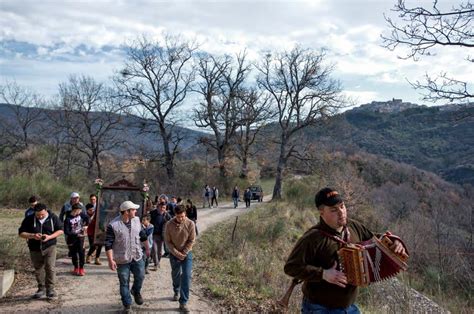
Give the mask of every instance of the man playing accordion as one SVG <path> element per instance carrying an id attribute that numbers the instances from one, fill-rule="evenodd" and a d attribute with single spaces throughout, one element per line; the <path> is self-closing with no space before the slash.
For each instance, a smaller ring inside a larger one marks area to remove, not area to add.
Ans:
<path id="1" fill-rule="evenodd" d="M 358 243 L 372 239 L 375 235 L 360 223 L 347 218 L 347 211 L 342 198 L 336 190 L 329 188 L 324 188 L 315 195 L 315 202 L 320 214 L 320 222 L 308 230 L 297 242 L 289 256 L 284 268 L 285 273 L 297 280 L 303 281 L 303 294 L 302 313 L 361 313 L 354 303 L 358 293 L 358 286 L 348 284 L 348 280 L 344 272 L 342 272 L 338 260 L 338 250 L 346 243 Z M 394 237 L 392 244 L 389 248 L 395 253 L 401 255 L 407 255 L 403 243 Z"/>

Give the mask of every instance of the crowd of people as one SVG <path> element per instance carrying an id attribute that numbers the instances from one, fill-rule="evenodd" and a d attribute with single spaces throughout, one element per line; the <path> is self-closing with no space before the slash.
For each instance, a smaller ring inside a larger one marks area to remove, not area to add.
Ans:
<path id="1" fill-rule="evenodd" d="M 105 248 L 109 268 L 118 274 L 122 303 L 126 311 L 131 310 L 132 296 L 137 305 L 143 304 L 141 290 L 145 275 L 160 268 L 160 262 L 163 257 L 169 257 L 171 269 L 173 300 L 178 301 L 180 311 L 189 312 L 188 305 L 193 255 L 192 250 L 197 233 L 197 208 L 189 198 L 184 205 L 180 198 L 160 195 L 155 201 L 151 210 L 138 218 L 136 214 L 140 206 L 130 201 L 123 201 L 119 208 L 119 215 L 107 225 L 105 240 Z M 302 313 L 359 313 L 359 309 L 354 303 L 358 293 L 358 288 L 348 283 L 346 275 L 341 268 L 337 256 L 338 249 L 343 245 L 365 241 L 373 237 L 374 233 L 359 222 L 349 219 L 343 198 L 337 191 L 331 188 L 323 188 L 315 194 L 315 204 L 320 216 L 320 222 L 307 231 L 297 242 L 291 252 L 284 266 L 284 273 L 303 283 Z M 91 193 L 88 205 L 83 206 L 78 193 L 73 192 L 69 200 L 62 208 L 59 217 L 52 212 L 34 196 L 29 199 L 30 206 L 25 212 L 25 217 L 19 229 L 20 237 L 27 239 L 32 263 L 34 267 L 38 288 L 32 298 L 40 298 L 45 295 L 49 298 L 54 298 L 56 247 L 57 237 L 64 233 L 74 268 L 73 273 L 79 276 L 85 276 L 84 263 L 91 263 L 91 256 L 95 252 L 95 264 L 100 265 L 100 257 L 101 246 L 94 243 L 94 231 L 97 196 Z M 205 206 L 217 206 L 218 190 L 205 185 L 203 194 Z M 407 249 L 398 237 L 391 235 L 392 244 L 391 248 L 395 254 L 407 255 Z M 240 195 L 239 189 L 236 185 L 231 193 L 235 208 L 237 207 Z M 85 236 L 89 239 L 89 251 L 85 257 Z M 247 205 L 249 189 L 245 189 L 244 196 Z M 130 275 L 133 275 L 133 283 L 130 290 Z"/>
<path id="2" fill-rule="evenodd" d="M 171 269 L 173 300 L 179 301 L 180 311 L 188 312 L 189 291 L 192 265 L 192 247 L 198 234 L 197 219 L 197 208 L 190 198 L 185 201 L 178 197 L 163 195 L 157 196 L 140 218 L 136 213 L 140 206 L 130 201 L 124 201 L 120 206 L 117 217 L 106 226 L 105 240 L 96 242 L 97 195 L 89 194 L 89 202 L 85 205 L 81 202 L 79 193 L 72 192 L 68 201 L 61 207 L 59 215 L 55 214 L 35 196 L 30 197 L 28 201 L 30 205 L 26 212 L 19 231 L 20 237 L 27 239 L 31 258 L 35 271 L 38 288 L 33 298 L 38 299 L 43 297 L 52 298 L 57 297 L 54 289 L 55 279 L 56 245 L 58 236 L 64 235 L 73 267 L 71 271 L 74 276 L 86 276 L 85 264 L 102 265 L 100 257 L 104 245 L 107 258 L 107 262 L 110 269 L 117 272 L 123 306 L 126 311 L 130 310 L 133 296 L 136 304 L 142 304 L 141 290 L 145 275 L 160 268 L 160 263 L 163 257 L 169 258 Z M 219 189 L 215 186 L 205 185 L 203 192 L 203 208 L 219 207 Z M 236 185 L 232 193 L 235 209 L 241 195 Z M 243 194 L 246 205 L 249 208 L 251 194 L 248 187 Z M 130 290 L 130 274 L 134 279 Z M 86 251 L 86 240 L 89 244 Z"/>
<path id="3" fill-rule="evenodd" d="M 141 290 L 145 275 L 160 268 L 160 261 L 164 256 L 170 259 L 173 294 L 173 301 L 179 301 L 179 309 L 184 312 L 188 312 L 189 291 L 191 280 L 192 258 L 192 249 L 197 233 L 197 209 L 190 198 L 184 204 L 179 197 L 160 195 L 152 204 L 151 208 L 140 218 L 136 215 L 139 205 L 129 201 L 122 202 L 119 208 L 119 215 L 107 225 L 104 244 L 109 268 L 117 272 L 122 302 L 125 311 L 130 311 L 133 297 L 137 305 L 143 304 Z M 72 274 L 78 276 L 85 276 L 85 264 L 93 263 L 91 258 L 95 257 L 94 265 L 101 265 L 100 255 L 102 250 L 102 243 L 95 243 L 97 197 L 94 193 L 89 196 L 89 202 L 85 205 L 81 202 L 79 193 L 72 192 L 68 201 L 61 208 L 59 216 L 54 213 L 35 196 L 29 198 L 29 207 L 19 229 L 19 236 L 27 240 L 38 288 L 32 298 L 39 299 L 45 296 L 50 299 L 57 297 L 54 287 L 56 281 L 55 272 L 57 236 L 64 235 L 73 267 Z M 217 204 L 218 193 L 216 188 L 210 198 L 212 204 Z M 89 243 L 87 254 L 85 248 L 86 236 Z M 133 275 L 133 283 L 130 290 L 130 274 Z"/>

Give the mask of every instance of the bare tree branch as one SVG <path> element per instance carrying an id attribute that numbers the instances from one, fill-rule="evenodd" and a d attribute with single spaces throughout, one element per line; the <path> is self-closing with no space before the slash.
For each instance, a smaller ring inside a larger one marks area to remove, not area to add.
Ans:
<path id="1" fill-rule="evenodd" d="M 416 7 L 411 8 L 407 7 L 404 0 L 399 0 L 393 11 L 398 13 L 398 22 L 385 15 L 385 19 L 391 32 L 387 35 L 381 35 L 384 47 L 392 51 L 400 47 L 408 48 L 408 52 L 399 58 L 418 60 L 424 56 L 435 56 L 434 48 L 451 46 L 463 49 L 474 47 L 474 5 L 469 1 L 460 3 L 449 11 L 441 11 L 438 7 L 438 1 L 434 0 L 432 8 Z M 446 73 L 442 73 L 434 78 L 427 74 L 425 82 L 409 83 L 416 89 L 422 90 L 423 99 L 429 101 L 447 100 L 451 102 L 458 101 L 464 101 L 468 102 L 474 100 L 474 94 L 469 89 L 469 83 L 450 77 Z M 467 66 L 472 68 L 473 58 L 467 57 Z"/>
<path id="2" fill-rule="evenodd" d="M 340 83 L 330 78 L 333 67 L 324 64 L 325 52 L 317 53 L 308 49 L 302 49 L 297 47 L 290 51 L 286 51 L 275 55 L 267 54 L 257 68 L 260 74 L 257 80 L 259 86 L 271 96 L 273 105 L 276 109 L 280 133 L 280 150 L 273 196 L 274 199 L 280 199 L 283 173 L 289 158 L 297 151 L 292 140 L 299 132 L 309 126 L 317 124 L 320 120 L 332 115 L 345 105 L 341 92 Z"/>
<path id="3" fill-rule="evenodd" d="M 121 92 L 121 96 L 140 112 L 144 118 L 152 118 L 157 127 L 157 132 L 161 138 L 168 179 L 172 180 L 175 176 L 174 161 L 180 141 L 180 136 L 175 133 L 177 110 L 184 102 L 194 80 L 195 72 L 191 66 L 193 54 L 197 47 L 194 42 L 184 40 L 178 37 L 166 35 L 163 41 L 152 41 L 144 37 L 138 39 L 127 46 L 127 60 L 123 70 L 115 79 Z"/>

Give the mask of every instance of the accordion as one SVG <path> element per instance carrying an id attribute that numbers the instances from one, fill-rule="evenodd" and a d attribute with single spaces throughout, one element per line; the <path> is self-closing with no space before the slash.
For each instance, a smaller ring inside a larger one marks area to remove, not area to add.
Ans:
<path id="1" fill-rule="evenodd" d="M 356 244 L 349 243 L 338 250 L 338 254 L 340 262 L 341 269 L 346 275 L 348 283 L 355 286 L 367 286 L 372 283 L 384 280 L 394 276 L 401 271 L 405 271 L 408 267 L 407 263 L 408 255 L 400 255 L 393 252 L 389 247 L 393 243 L 387 234 L 378 239 L 376 236 L 367 241 Z"/>

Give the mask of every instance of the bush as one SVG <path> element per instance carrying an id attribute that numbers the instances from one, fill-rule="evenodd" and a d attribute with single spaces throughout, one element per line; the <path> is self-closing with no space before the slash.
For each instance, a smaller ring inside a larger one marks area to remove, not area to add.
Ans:
<path id="1" fill-rule="evenodd" d="M 78 180 L 74 186 L 55 180 L 51 175 L 45 172 L 39 172 L 31 176 L 17 176 L 4 180 L 0 181 L 0 198 L 1 202 L 0 206 L 7 207 L 15 207 L 26 208 L 28 205 L 27 199 L 32 195 L 36 195 L 40 197 L 40 201 L 44 203 L 50 208 L 59 210 L 63 203 L 68 199 L 71 191 L 84 191 L 84 180 Z"/>
<path id="2" fill-rule="evenodd" d="M 239 217 L 235 231 L 235 236 L 232 242 L 232 237 L 235 221 L 225 223 L 206 231 L 200 238 L 194 250 L 196 259 L 196 274 L 214 297 L 221 299 L 224 307 L 230 310 L 249 311 L 265 311 L 274 310 L 273 303 L 274 298 L 283 294 L 290 279 L 283 273 L 283 265 L 293 245 L 303 232 L 317 222 L 316 210 L 295 210 L 293 206 L 282 202 L 258 208 Z M 294 308 L 301 301 L 293 298 Z"/>

